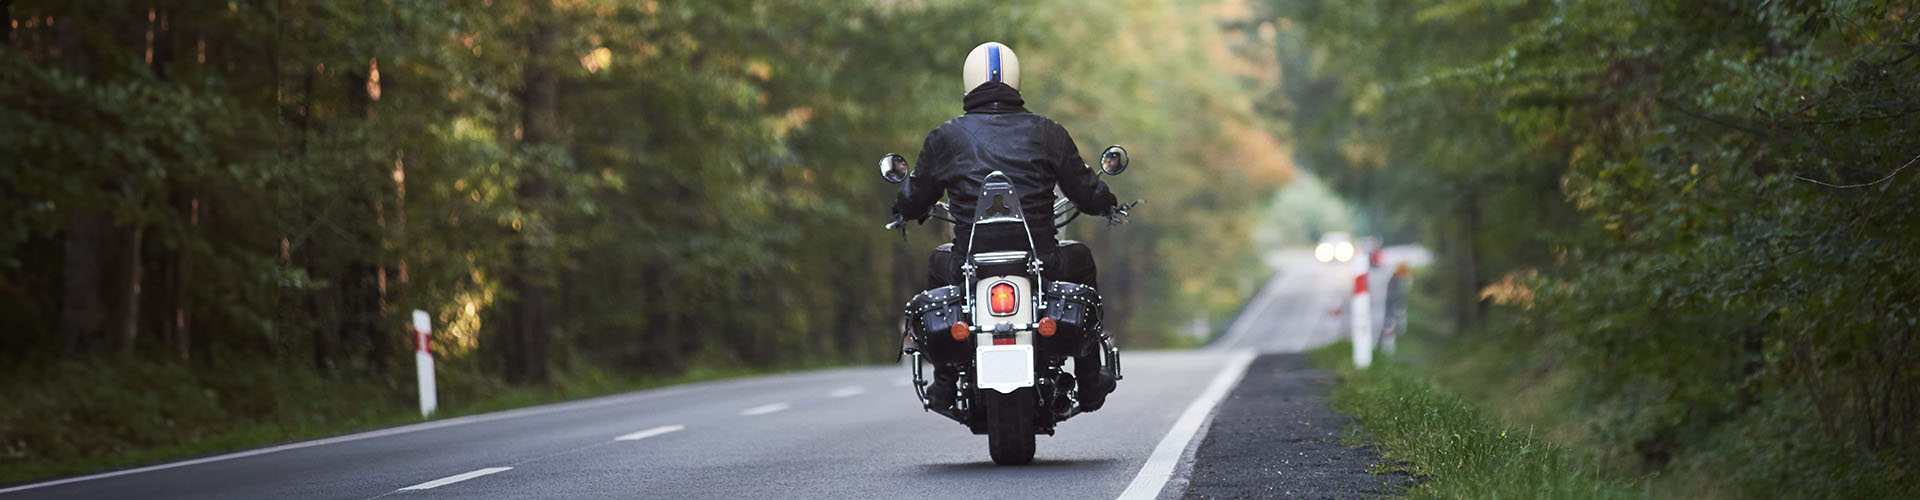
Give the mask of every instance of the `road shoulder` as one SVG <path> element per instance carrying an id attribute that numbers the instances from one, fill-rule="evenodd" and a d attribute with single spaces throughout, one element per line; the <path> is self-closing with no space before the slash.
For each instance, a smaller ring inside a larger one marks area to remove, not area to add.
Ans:
<path id="1" fill-rule="evenodd" d="M 1217 409 L 1199 446 L 1193 452 L 1193 462 L 1187 478 L 1183 498 L 1369 498 L 1390 495 L 1404 490 L 1410 479 L 1403 474 L 1374 474 L 1368 469 L 1384 459 L 1370 447 L 1348 447 L 1339 441 L 1341 430 L 1353 420 L 1329 409 L 1327 394 L 1334 381 L 1332 374 L 1315 367 L 1305 353 L 1263 355 L 1252 362 L 1242 380 Z"/>

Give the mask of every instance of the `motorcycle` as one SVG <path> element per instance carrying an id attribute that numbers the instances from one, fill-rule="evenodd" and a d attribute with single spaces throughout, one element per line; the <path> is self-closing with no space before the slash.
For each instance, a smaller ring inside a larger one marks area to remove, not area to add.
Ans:
<path id="1" fill-rule="evenodd" d="M 924 410 L 937 413 L 967 426 L 976 435 L 987 435 L 990 455 L 997 465 L 1020 465 L 1032 461 L 1037 434 L 1053 435 L 1057 424 L 1083 412 L 1074 377 L 1064 366 L 1070 358 L 1098 353 L 1103 370 L 1117 380 L 1121 380 L 1119 351 L 1101 321 L 1103 306 L 1099 292 L 1083 284 L 1046 280 L 1039 252 L 1027 229 L 1029 222 L 1018 206 L 1019 194 L 1006 174 L 995 170 L 985 178 L 958 284 L 927 290 L 916 295 L 905 305 L 903 355 L 911 359 L 912 386 Z M 928 396 L 929 382 L 924 376 L 922 360 L 930 354 L 938 360 L 967 359 L 960 371 L 952 407 L 935 407 Z M 997 229 L 1026 235 L 1026 250 L 984 249 L 973 244 L 975 235 Z M 1103 151 L 1097 175 L 1118 175 L 1129 166 L 1127 151 L 1116 144 Z M 879 164 L 883 179 L 896 184 L 906 180 L 909 170 L 905 158 L 895 153 L 883 156 Z M 1080 215 L 1071 202 L 1056 192 L 1052 224 L 1056 235 Z M 1110 225 L 1119 225 L 1141 201 L 1120 205 L 1108 216 Z M 933 217 L 957 224 L 947 204 L 941 201 Z M 897 216 L 886 229 L 902 228 L 904 221 Z"/>

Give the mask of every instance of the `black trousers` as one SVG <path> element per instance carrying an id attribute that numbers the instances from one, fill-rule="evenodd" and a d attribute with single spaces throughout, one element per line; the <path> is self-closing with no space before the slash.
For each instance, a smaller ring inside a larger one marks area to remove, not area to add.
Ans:
<path id="1" fill-rule="evenodd" d="M 1057 248 L 1041 251 L 1042 275 L 1048 279 L 1082 284 L 1098 289 L 1096 265 L 1090 249 L 1076 241 L 1069 240 L 1060 242 Z M 961 283 L 960 267 L 964 260 L 963 256 L 956 255 L 952 250 L 953 245 L 949 243 L 936 247 L 929 260 L 928 289 Z"/>

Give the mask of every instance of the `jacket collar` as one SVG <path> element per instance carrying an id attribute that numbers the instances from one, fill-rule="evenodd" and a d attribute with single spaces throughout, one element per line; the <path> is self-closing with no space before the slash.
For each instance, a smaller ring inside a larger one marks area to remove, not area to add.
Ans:
<path id="1" fill-rule="evenodd" d="M 963 102 L 964 111 L 968 114 L 982 113 L 987 114 L 998 114 L 1027 112 L 1024 108 L 1024 101 L 1019 91 L 1001 82 L 987 82 L 972 90 L 964 97 Z"/>

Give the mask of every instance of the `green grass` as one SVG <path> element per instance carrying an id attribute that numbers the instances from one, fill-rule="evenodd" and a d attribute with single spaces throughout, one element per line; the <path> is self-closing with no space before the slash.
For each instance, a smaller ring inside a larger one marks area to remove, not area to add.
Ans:
<path id="1" fill-rule="evenodd" d="M 119 357 L 21 367 L 0 384 L 6 403 L 0 405 L 0 484 L 14 484 L 421 422 L 410 365 L 388 376 L 332 375 L 266 362 L 234 362 L 188 369 L 175 362 Z M 434 420 L 699 381 L 817 367 L 801 365 L 745 369 L 698 369 L 679 375 L 645 377 L 613 373 L 590 367 L 557 367 L 549 388 L 513 386 L 468 361 L 443 361 L 438 368 L 439 404 Z"/>
<path id="2" fill-rule="evenodd" d="M 1389 461 L 1417 478 L 1417 484 L 1405 494 L 1410 498 L 1543 499 L 1606 499 L 1643 497 L 1643 488 L 1634 481 L 1606 476 L 1599 466 L 1532 434 L 1528 429 L 1508 427 L 1495 422 L 1467 400 L 1439 386 L 1429 378 L 1383 357 L 1376 357 L 1373 366 L 1363 372 L 1352 365 L 1349 345 L 1345 341 L 1311 353 L 1318 364 L 1333 369 L 1343 381 L 1331 396 L 1335 410 L 1355 416 L 1360 422 L 1349 434 L 1351 439 L 1378 446 Z"/>
<path id="3" fill-rule="evenodd" d="M 1423 498 L 1586 498 L 1639 497 L 1713 500 L 1763 498 L 1802 499 L 1920 498 L 1914 458 L 1897 450 L 1859 450 L 1821 431 L 1820 408 L 1801 393 L 1789 390 L 1769 391 L 1739 406 L 1704 412 L 1687 410 L 1696 405 L 1666 385 L 1640 380 L 1613 387 L 1602 382 L 1593 365 L 1575 361 L 1576 344 L 1535 327 L 1527 309 L 1496 309 L 1481 327 L 1457 332 L 1433 289 L 1412 296 L 1410 317 L 1418 318 L 1395 359 L 1376 358 L 1376 366 L 1362 373 L 1351 368 L 1346 343 L 1314 352 L 1317 361 L 1341 374 L 1345 383 L 1333 394 L 1336 408 L 1361 418 L 1355 438 L 1380 445 L 1387 454 L 1427 480 L 1410 495 Z M 1414 283 L 1431 285 L 1435 282 L 1421 274 Z M 1626 365 L 1637 360 L 1614 358 L 1607 361 Z"/>

